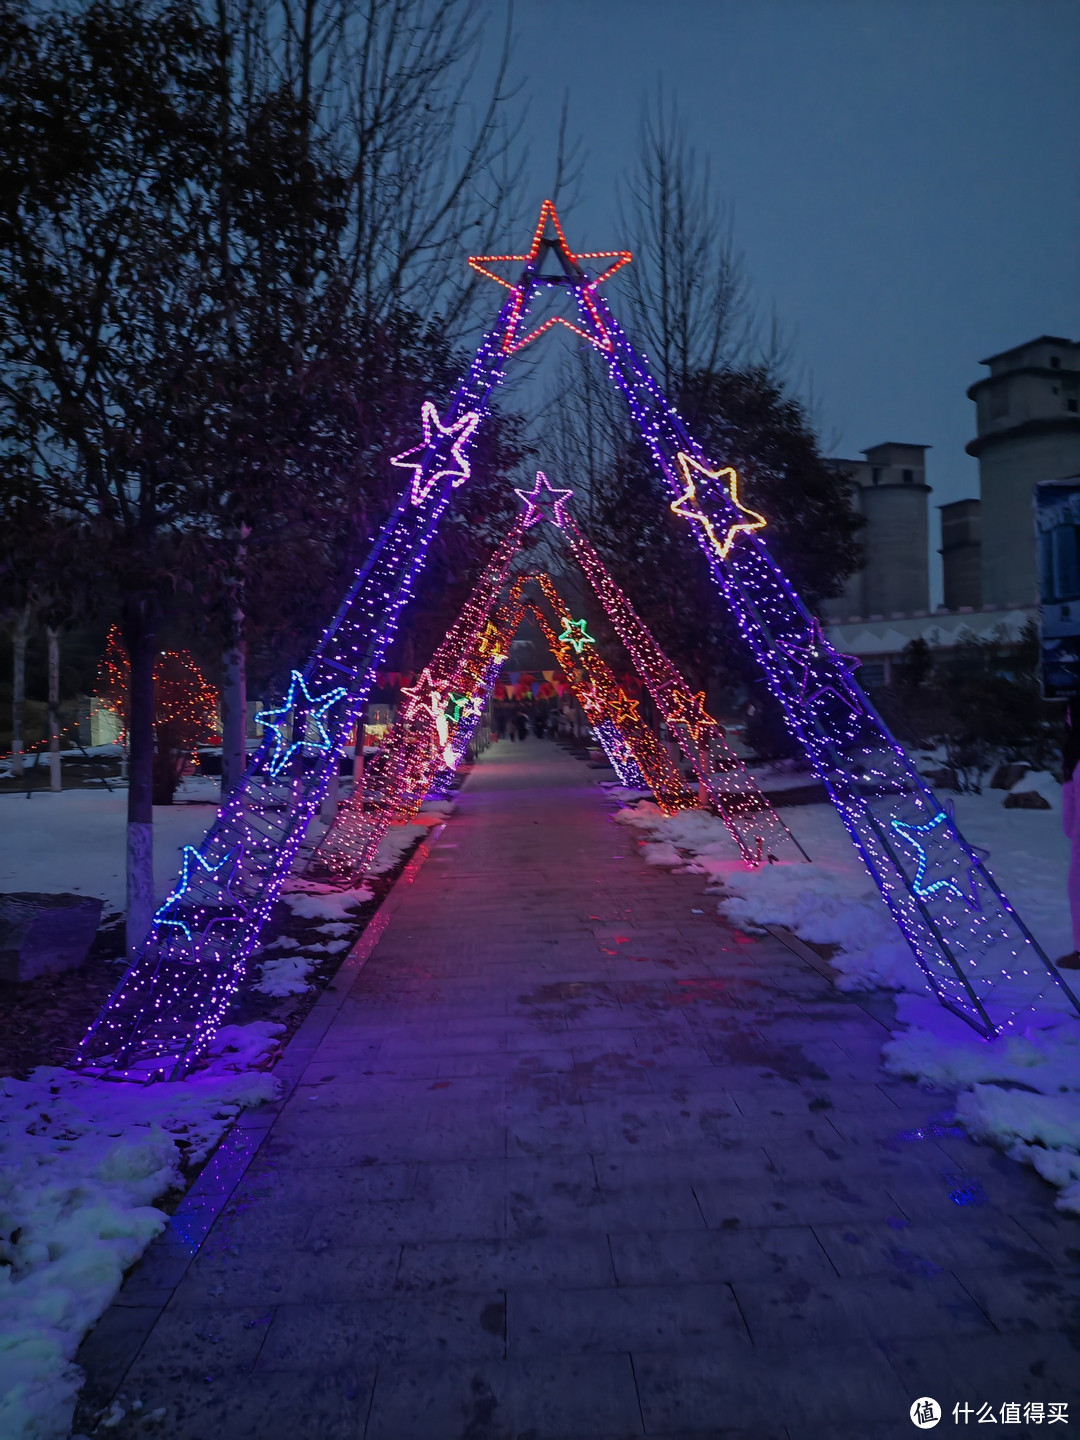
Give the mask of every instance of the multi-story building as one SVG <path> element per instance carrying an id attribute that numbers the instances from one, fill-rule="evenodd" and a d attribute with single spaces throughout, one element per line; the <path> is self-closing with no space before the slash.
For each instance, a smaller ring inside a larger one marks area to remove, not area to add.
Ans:
<path id="1" fill-rule="evenodd" d="M 976 438 L 965 447 L 979 462 L 981 496 L 940 506 L 945 603 L 927 613 L 925 485 L 898 502 L 875 500 L 872 457 L 887 451 L 921 453 L 924 447 L 880 446 L 866 453 L 866 462 L 836 461 L 857 483 L 855 503 L 865 518 L 866 565 L 848 584 L 843 596 L 822 605 L 833 645 L 864 660 L 860 675 L 868 687 L 889 682 L 893 663 L 913 639 L 924 639 L 934 648 L 948 649 L 972 635 L 1009 646 L 1038 613 L 1037 549 L 1033 505 L 1034 485 L 1080 473 L 1080 343 L 1045 335 L 982 361 L 991 371 L 966 392 L 976 405 Z M 924 476 L 902 460 L 898 486 L 895 462 L 878 476 L 903 494 L 904 470 L 910 470 L 912 486 Z M 920 579 L 913 549 L 923 547 Z"/>
<path id="2" fill-rule="evenodd" d="M 1057 337 L 1043 336 L 980 361 L 991 371 L 966 392 L 976 405 L 976 436 L 965 449 L 979 461 L 981 504 L 981 604 L 997 608 L 1034 605 L 1038 599 L 1033 511 L 1033 487 L 1038 482 L 1072 475 L 1080 471 L 1080 343 Z"/>

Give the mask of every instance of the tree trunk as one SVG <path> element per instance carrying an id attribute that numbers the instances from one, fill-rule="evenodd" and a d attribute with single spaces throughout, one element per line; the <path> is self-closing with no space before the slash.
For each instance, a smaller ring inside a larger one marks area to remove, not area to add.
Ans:
<path id="1" fill-rule="evenodd" d="M 26 604 L 18 618 L 12 631 L 13 649 L 12 750 L 12 773 L 17 778 L 22 778 L 24 771 L 24 726 L 26 687 L 26 657 L 30 623 L 30 607 Z"/>
<path id="2" fill-rule="evenodd" d="M 56 792 L 62 791 L 60 747 L 60 632 L 58 627 L 46 626 L 48 653 L 48 714 L 50 790 Z"/>
<path id="3" fill-rule="evenodd" d="M 220 699 L 222 731 L 221 799 L 225 799 L 236 788 L 246 768 L 246 648 L 241 640 L 223 654 L 223 675 Z"/>
<path id="4" fill-rule="evenodd" d="M 128 956 L 132 959 L 148 932 L 154 911 L 152 803 L 155 741 L 154 670 L 158 616 L 157 604 L 151 599 L 136 597 L 125 605 L 123 632 L 130 665 L 128 730 L 129 737 L 128 786 L 126 942 Z"/>
<path id="5" fill-rule="evenodd" d="M 221 694 L 222 748 L 221 799 L 225 799 L 237 786 L 246 768 L 247 695 L 246 674 L 246 650 L 243 571 L 247 555 L 246 541 L 251 532 L 249 526 L 241 522 L 236 533 L 236 544 L 231 575 L 228 581 L 229 600 L 228 633 L 230 642 L 223 655 L 223 674 Z"/>
<path id="6" fill-rule="evenodd" d="M 321 806 L 320 815 L 321 820 L 328 826 L 332 825 L 336 815 L 340 796 L 340 755 L 337 755 L 338 765 L 331 773 Z"/>

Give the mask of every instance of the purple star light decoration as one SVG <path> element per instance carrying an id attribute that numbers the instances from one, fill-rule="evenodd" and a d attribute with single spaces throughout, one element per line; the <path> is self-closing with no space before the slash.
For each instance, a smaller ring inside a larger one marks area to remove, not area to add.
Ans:
<path id="1" fill-rule="evenodd" d="M 515 486 L 515 492 L 527 507 L 523 520 L 523 528 L 528 528 L 542 519 L 546 520 L 563 529 L 568 521 L 563 509 L 575 492 L 571 489 L 553 488 L 544 472 L 537 471 L 535 487 L 529 493 Z"/>

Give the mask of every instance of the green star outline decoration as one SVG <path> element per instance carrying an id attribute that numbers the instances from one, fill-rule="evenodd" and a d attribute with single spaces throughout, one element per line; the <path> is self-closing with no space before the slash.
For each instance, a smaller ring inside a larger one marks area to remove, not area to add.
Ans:
<path id="1" fill-rule="evenodd" d="M 452 693 L 448 696 L 444 713 L 452 723 L 459 723 L 463 712 L 468 705 L 471 698 L 469 694 L 462 694 Z"/>
<path id="2" fill-rule="evenodd" d="M 572 645 L 576 653 L 580 655 L 587 644 L 596 644 L 595 638 L 588 634 L 585 619 L 575 620 L 565 614 L 561 617 L 564 627 L 563 631 L 558 637 L 559 642 Z"/>

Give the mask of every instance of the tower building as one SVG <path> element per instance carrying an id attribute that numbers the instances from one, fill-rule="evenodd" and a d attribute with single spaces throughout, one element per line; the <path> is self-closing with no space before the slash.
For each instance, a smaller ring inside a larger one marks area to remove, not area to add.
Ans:
<path id="1" fill-rule="evenodd" d="M 1033 605 L 1037 599 L 1036 554 L 1032 505 L 1034 484 L 1080 472 L 1080 343 L 1054 336 L 1043 336 L 980 361 L 991 371 L 966 391 L 976 406 L 977 435 L 965 449 L 979 461 L 981 504 L 981 603 L 987 607 L 1002 608 Z"/>
<path id="2" fill-rule="evenodd" d="M 982 605 L 981 519 L 979 498 L 969 498 L 940 506 L 944 606 L 947 610 L 980 609 Z"/>
<path id="3" fill-rule="evenodd" d="M 828 618 L 865 617 L 889 617 L 900 613 L 927 612 L 929 605 L 928 500 L 930 489 L 925 480 L 925 453 L 929 446 L 889 442 L 863 450 L 864 460 L 833 460 L 854 482 L 853 507 L 866 521 L 861 537 L 865 552 L 865 566 L 849 579 L 843 596 L 823 603 L 823 612 Z"/>

